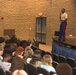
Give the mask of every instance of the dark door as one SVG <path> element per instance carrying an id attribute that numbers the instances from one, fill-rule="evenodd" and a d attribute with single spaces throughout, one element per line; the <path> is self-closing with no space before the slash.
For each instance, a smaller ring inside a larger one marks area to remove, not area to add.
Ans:
<path id="1" fill-rule="evenodd" d="M 15 29 L 4 29 L 4 36 L 9 36 L 11 38 L 14 34 L 15 36 Z"/>

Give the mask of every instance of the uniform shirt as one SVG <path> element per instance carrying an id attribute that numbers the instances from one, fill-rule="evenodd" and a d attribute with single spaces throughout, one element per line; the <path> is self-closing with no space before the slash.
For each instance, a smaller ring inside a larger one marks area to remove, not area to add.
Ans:
<path id="1" fill-rule="evenodd" d="M 31 63 L 29 62 L 33 59 L 31 58 L 27 58 L 26 62 L 29 63 Z"/>
<path id="2" fill-rule="evenodd" d="M 49 66 L 47 66 L 43 64 L 42 63 L 41 68 L 43 68 L 49 72 L 56 72 L 54 68 L 55 67 Z"/>
<path id="3" fill-rule="evenodd" d="M 61 20 L 66 20 L 68 16 L 66 12 L 62 13 L 61 14 Z"/>
<path id="4" fill-rule="evenodd" d="M 11 66 L 11 63 L 5 62 L 0 62 L 0 68 L 1 68 L 5 71 L 3 72 L 8 71 L 9 71 Z"/>

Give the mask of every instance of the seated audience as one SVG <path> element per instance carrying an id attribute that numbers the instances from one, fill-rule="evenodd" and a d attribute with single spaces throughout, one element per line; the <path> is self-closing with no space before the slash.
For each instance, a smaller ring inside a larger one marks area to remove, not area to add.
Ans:
<path id="1" fill-rule="evenodd" d="M 69 64 L 65 63 L 59 63 L 61 64 L 57 65 L 56 70 L 57 74 L 60 75 L 72 75 L 72 69 Z"/>
<path id="2" fill-rule="evenodd" d="M 55 72 L 56 72 L 53 66 L 52 65 L 52 57 L 49 55 L 47 54 L 43 56 L 42 63 L 41 67 L 45 69 L 49 72 L 52 72 L 50 71 Z"/>
<path id="3" fill-rule="evenodd" d="M 14 75 L 29 75 L 23 70 L 16 70 L 11 74 Z"/>

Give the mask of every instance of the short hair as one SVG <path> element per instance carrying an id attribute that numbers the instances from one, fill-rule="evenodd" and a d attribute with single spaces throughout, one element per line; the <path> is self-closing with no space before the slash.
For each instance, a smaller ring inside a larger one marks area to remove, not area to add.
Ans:
<path id="1" fill-rule="evenodd" d="M 61 64 L 57 65 L 56 70 L 57 74 L 60 75 L 72 75 L 72 69 L 70 65 L 66 63 L 59 63 Z"/>
<path id="2" fill-rule="evenodd" d="M 51 55 L 47 54 L 43 56 L 43 62 L 44 64 L 47 63 L 50 65 L 52 64 L 52 59 Z"/>
<path id="3" fill-rule="evenodd" d="M 35 53 L 36 54 L 40 54 L 41 55 L 42 54 L 41 50 L 35 50 L 34 54 Z"/>
<path id="4" fill-rule="evenodd" d="M 14 75 L 29 75 L 23 70 L 16 70 L 11 74 Z"/>
<path id="5" fill-rule="evenodd" d="M 23 40 L 21 41 L 19 46 L 23 47 L 24 49 L 28 46 L 28 42 L 25 40 Z"/>
<path id="6" fill-rule="evenodd" d="M 28 47 L 26 47 L 24 53 L 24 57 L 27 58 L 32 56 L 33 55 L 33 51 L 32 48 Z"/>
<path id="7" fill-rule="evenodd" d="M 18 69 L 19 70 L 24 69 L 24 63 L 20 57 L 15 56 L 14 58 L 13 56 L 11 67 L 10 71 L 11 69 L 11 73 L 12 72 Z"/>
<path id="8" fill-rule="evenodd" d="M 24 48 L 20 46 L 16 49 L 15 54 L 16 55 L 22 55 L 22 52 L 24 52 Z"/>
<path id="9" fill-rule="evenodd" d="M 65 11 L 64 12 L 67 10 L 64 8 L 60 9 Z"/>
<path id="10" fill-rule="evenodd" d="M 3 53 L 3 58 L 12 57 L 12 54 L 7 52 Z"/>

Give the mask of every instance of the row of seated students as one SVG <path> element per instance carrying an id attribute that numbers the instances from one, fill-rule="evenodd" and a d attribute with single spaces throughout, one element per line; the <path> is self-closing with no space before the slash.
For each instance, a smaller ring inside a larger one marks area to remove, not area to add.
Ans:
<path id="1" fill-rule="evenodd" d="M 29 41 L 23 40 L 19 41 L 17 38 L 13 37 L 10 39 L 5 41 L 4 38 L 1 37 L 0 40 L 0 69 L 2 69 L 4 73 L 5 73 L 9 74 L 7 73 L 8 71 L 10 75 L 36 75 L 35 73 L 36 71 L 38 72 L 38 68 L 39 69 L 38 67 L 42 68 L 46 70 L 48 73 L 48 75 L 52 74 L 49 72 L 53 72 L 53 74 L 57 73 L 59 75 L 72 75 L 72 71 L 71 67 L 67 64 L 63 63 L 64 64 L 59 64 L 57 68 L 55 69 L 52 65 L 52 59 L 51 55 L 49 55 L 47 54 L 42 57 L 42 54 L 40 50 L 34 50 L 30 47 L 32 47 L 32 43 L 28 40 Z M 27 64 L 31 64 L 32 66 L 37 68 L 37 69 L 33 71 L 32 72 L 33 67 L 30 71 L 29 68 L 30 70 L 29 66 L 27 66 Z M 29 69 L 25 69 L 25 64 L 27 67 Z M 41 73 L 37 73 L 38 74 L 37 75 L 39 74 Z M 2 75 L 4 74 L 2 74 L 0 73 Z"/>

